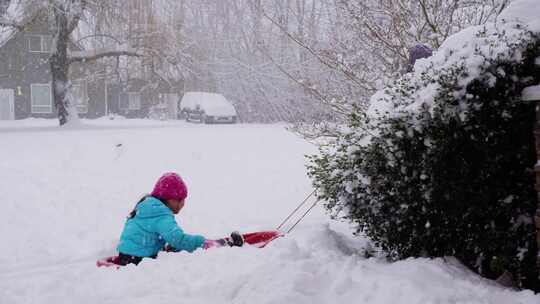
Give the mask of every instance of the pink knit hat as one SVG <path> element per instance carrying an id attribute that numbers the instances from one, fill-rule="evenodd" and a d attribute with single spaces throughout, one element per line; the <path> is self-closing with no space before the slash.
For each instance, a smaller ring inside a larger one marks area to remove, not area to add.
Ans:
<path id="1" fill-rule="evenodd" d="M 186 184 L 184 182 L 178 174 L 171 172 L 162 175 L 159 179 L 155 185 L 151 195 L 160 199 L 165 200 L 174 199 L 178 200 L 182 200 L 186 198 L 188 193 Z"/>

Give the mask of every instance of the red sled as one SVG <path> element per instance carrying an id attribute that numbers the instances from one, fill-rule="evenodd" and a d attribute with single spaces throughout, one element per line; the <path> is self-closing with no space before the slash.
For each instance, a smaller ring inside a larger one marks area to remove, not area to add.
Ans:
<path id="1" fill-rule="evenodd" d="M 259 247 L 257 248 L 262 248 L 264 247 L 272 241 L 277 238 L 284 236 L 283 232 L 277 231 L 260 231 L 262 232 L 247 233 L 242 235 L 244 239 L 244 242 L 252 246 Z"/>
<path id="2" fill-rule="evenodd" d="M 248 233 L 242 235 L 245 244 L 259 248 L 262 248 L 269 244 L 272 241 L 277 238 L 284 236 L 283 232 L 277 231 L 262 231 L 258 232 Z M 123 265 L 119 264 L 119 257 L 116 255 L 99 259 L 96 263 L 97 267 L 110 267 L 114 266 L 118 268 Z M 207 249 L 215 248 L 216 247 L 211 247 Z"/>

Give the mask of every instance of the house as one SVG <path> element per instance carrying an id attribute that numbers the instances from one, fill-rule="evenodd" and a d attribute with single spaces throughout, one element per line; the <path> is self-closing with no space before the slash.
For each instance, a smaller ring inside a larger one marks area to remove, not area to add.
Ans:
<path id="1" fill-rule="evenodd" d="M 86 118 L 95 118 L 112 114 L 116 114 L 131 118 L 147 118 L 154 108 L 158 108 L 164 104 L 170 104 L 173 99 L 177 102 L 178 84 L 172 85 L 159 78 L 154 71 L 154 59 L 135 60 L 112 60 L 104 62 L 117 62 L 116 67 L 113 63 L 108 65 L 102 62 L 74 63 L 70 65 L 70 77 L 79 117 Z M 41 14 L 22 30 L 9 27 L 0 27 L 0 119 L 22 119 L 30 117 L 43 118 L 57 118 L 57 113 L 53 100 L 49 59 L 53 34 L 49 15 Z M 141 26 L 141 21 L 129 21 L 130 26 L 135 32 L 134 37 L 144 36 L 142 32 L 148 29 L 146 25 L 140 29 L 130 24 Z M 79 45 L 72 45 L 69 51 L 73 54 L 86 52 Z M 9 9 L 8 5 L 0 0 L 0 15 Z M 130 6 L 146 4 L 142 1 L 130 2 Z M 129 10 L 141 12 L 140 6 Z M 86 36 L 82 30 L 77 35 Z M 139 20 L 140 16 L 135 16 L 133 20 Z M 123 67 L 117 63 L 123 62 Z"/>
<path id="2" fill-rule="evenodd" d="M 176 88 L 162 80 L 154 77 L 134 77 L 130 77 L 123 81 L 119 78 L 107 80 L 106 87 L 107 114 L 118 114 L 130 118 L 139 118 L 152 117 L 153 112 L 160 109 L 165 105 L 169 105 L 173 102 L 175 105 L 174 109 L 167 108 L 167 113 L 174 113 L 172 114 L 167 114 L 168 118 L 172 118 L 176 119 L 176 114 L 178 103 L 178 96 Z"/>
<path id="3" fill-rule="evenodd" d="M 21 31 L 13 28 L 3 27 L 0 31 L 0 119 L 21 119 L 29 117 L 50 118 L 57 117 L 52 95 L 50 66 L 49 57 L 52 40 L 52 31 L 46 15 L 38 17 Z M 100 77 L 88 77 L 99 69 L 96 65 L 84 64 L 73 64 L 70 68 L 70 78 L 72 82 L 74 98 L 77 102 L 77 109 L 80 116 L 92 118 L 104 115 L 105 109 L 104 79 Z M 71 50 L 78 50 L 76 46 L 72 46 Z"/>

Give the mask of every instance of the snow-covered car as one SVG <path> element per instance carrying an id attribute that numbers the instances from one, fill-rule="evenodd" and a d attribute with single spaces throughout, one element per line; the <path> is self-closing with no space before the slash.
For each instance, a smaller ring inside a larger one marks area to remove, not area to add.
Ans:
<path id="1" fill-rule="evenodd" d="M 180 111 L 182 116 L 188 121 L 194 121 L 203 122 L 208 124 L 215 123 L 237 123 L 237 113 L 233 105 L 221 94 L 204 92 L 186 92 L 183 97 L 180 103 Z"/>

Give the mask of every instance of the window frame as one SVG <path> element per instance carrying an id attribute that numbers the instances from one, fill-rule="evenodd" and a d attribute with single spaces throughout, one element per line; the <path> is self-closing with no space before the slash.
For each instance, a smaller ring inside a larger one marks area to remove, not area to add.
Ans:
<path id="1" fill-rule="evenodd" d="M 53 99 L 52 84 L 50 83 L 31 83 L 30 85 L 31 97 L 31 113 L 38 114 L 49 114 L 53 113 Z M 34 87 L 46 87 L 44 86 L 48 87 L 49 91 L 49 104 L 47 105 L 35 104 L 34 101 Z M 48 110 L 36 110 L 35 107 L 43 108 L 47 107 Z"/>
<path id="2" fill-rule="evenodd" d="M 141 110 L 141 103 L 142 105 L 141 99 L 142 97 L 140 92 L 128 92 L 128 109 L 131 110 Z M 135 97 L 135 96 L 139 97 L 136 99 L 131 97 Z"/>
<path id="3" fill-rule="evenodd" d="M 28 45 L 28 49 L 30 53 L 50 53 L 51 51 L 50 49 L 46 51 L 46 39 L 50 37 L 51 43 L 50 47 L 51 45 L 52 47 L 52 36 L 50 35 L 30 34 L 27 37 Z M 36 37 L 40 39 L 40 50 L 33 50 L 31 46 L 32 46 L 30 39 Z"/>
<path id="4" fill-rule="evenodd" d="M 129 96 L 127 92 L 122 92 L 117 96 L 119 96 L 118 105 L 120 110 L 129 110 Z"/>

